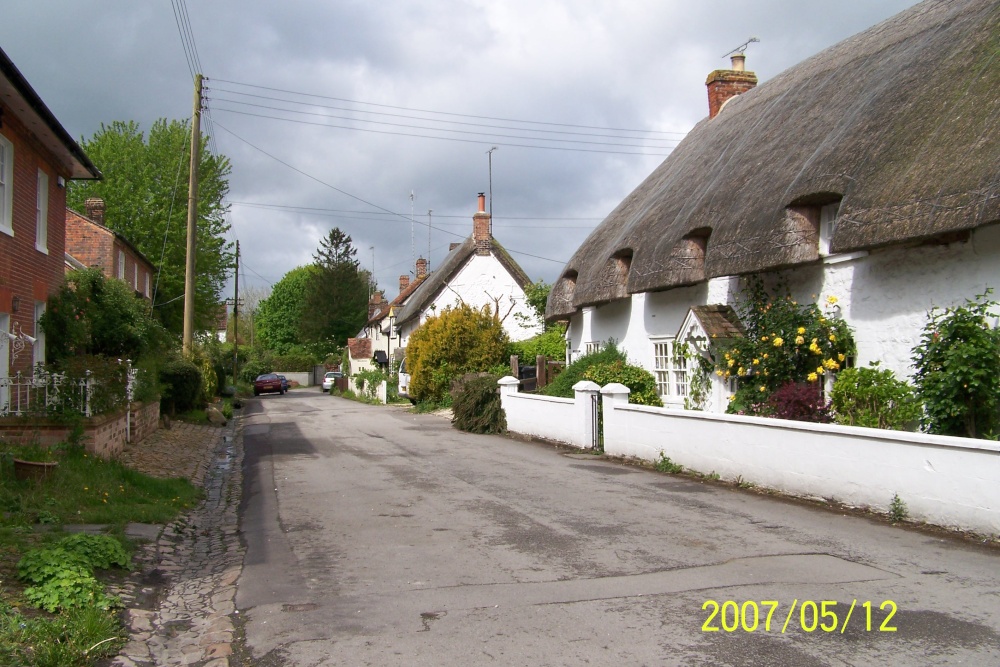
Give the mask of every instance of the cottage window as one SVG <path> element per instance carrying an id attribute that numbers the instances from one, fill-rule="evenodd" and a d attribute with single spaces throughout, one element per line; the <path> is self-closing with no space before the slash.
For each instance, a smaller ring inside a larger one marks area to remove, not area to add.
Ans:
<path id="1" fill-rule="evenodd" d="M 47 224 L 49 193 L 49 181 L 48 176 L 40 168 L 37 173 L 36 202 L 36 250 L 47 254 Z"/>
<path id="2" fill-rule="evenodd" d="M 13 236 L 12 214 L 13 192 L 13 171 L 14 153 L 13 144 L 4 137 L 0 135 L 0 232 Z"/>
<path id="3" fill-rule="evenodd" d="M 584 355 L 588 355 L 592 353 L 598 352 L 600 349 L 600 342 L 598 341 L 585 342 Z"/>
<path id="4" fill-rule="evenodd" d="M 147 271 L 144 275 L 145 280 L 144 289 L 144 296 L 149 299 L 150 295 L 150 275 Z"/>
<path id="5" fill-rule="evenodd" d="M 822 256 L 830 254 L 831 245 L 836 228 L 836 223 L 840 205 L 840 202 L 823 205 L 820 209 L 819 238 L 819 254 Z"/>
<path id="6" fill-rule="evenodd" d="M 124 251 L 119 250 L 118 255 L 118 278 L 125 281 L 125 271 L 126 257 Z"/>
<path id="7" fill-rule="evenodd" d="M 658 393 L 661 397 L 682 399 L 688 395 L 688 358 L 677 344 L 675 339 L 664 339 L 654 341 L 654 375 L 656 379 Z"/>
<path id="8" fill-rule="evenodd" d="M 140 290 L 139 289 L 138 270 L 138 263 L 133 264 L 133 286 L 136 291 Z"/>

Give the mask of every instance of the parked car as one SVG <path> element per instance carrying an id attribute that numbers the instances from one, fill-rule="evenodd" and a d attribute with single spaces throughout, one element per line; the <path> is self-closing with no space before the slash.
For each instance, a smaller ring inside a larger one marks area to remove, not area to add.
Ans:
<path id="1" fill-rule="evenodd" d="M 258 396 L 262 393 L 278 393 L 283 395 L 286 392 L 284 386 L 279 376 L 272 373 L 259 375 L 254 382 L 254 395 Z"/>
<path id="2" fill-rule="evenodd" d="M 330 371 L 325 374 L 322 384 L 321 389 L 322 392 L 328 392 L 335 384 L 336 379 L 343 377 L 343 373 L 338 371 Z"/>
<path id="3" fill-rule="evenodd" d="M 287 378 L 283 375 L 278 374 L 278 377 L 282 383 L 282 387 L 283 391 L 288 391 L 289 387 L 289 384 Z"/>

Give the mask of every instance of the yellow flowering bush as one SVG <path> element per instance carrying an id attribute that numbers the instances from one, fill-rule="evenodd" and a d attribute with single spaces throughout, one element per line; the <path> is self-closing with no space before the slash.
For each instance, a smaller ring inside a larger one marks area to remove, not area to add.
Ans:
<path id="1" fill-rule="evenodd" d="M 823 307 L 815 303 L 805 304 L 797 303 L 788 295 L 780 295 L 767 290 L 759 279 L 749 279 L 743 291 L 743 304 L 738 309 L 746 333 L 716 359 L 716 374 L 725 379 L 737 379 L 736 398 L 730 403 L 730 412 L 767 414 L 766 401 L 776 391 L 789 383 L 818 383 L 825 374 L 839 371 L 855 350 L 850 327 L 835 314 L 836 297 L 826 298 Z"/>

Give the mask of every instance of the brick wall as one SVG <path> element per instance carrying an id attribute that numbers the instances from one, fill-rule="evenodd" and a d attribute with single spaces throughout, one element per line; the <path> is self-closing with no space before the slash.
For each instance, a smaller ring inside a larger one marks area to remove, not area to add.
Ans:
<path id="1" fill-rule="evenodd" d="M 34 300 L 42 300 L 59 289 L 64 273 L 65 229 L 64 211 L 66 190 L 57 185 L 59 176 L 65 178 L 69 175 L 56 166 L 58 162 L 33 136 L 9 108 L 3 106 L 3 120 L 0 133 L 13 144 L 14 154 L 13 185 L 13 237 L 0 231 L 0 283 L 5 288 L 0 296 L 0 312 L 9 313 L 12 327 L 17 323 L 24 333 L 34 336 Z M 48 175 L 47 252 L 40 252 L 35 248 L 37 179 L 39 168 Z M 14 361 L 12 354 L 10 369 L 0 369 L 0 374 L 30 371 L 32 360 L 31 350 L 29 345 Z M 19 300 L 18 312 L 12 312 L 14 296 Z"/>
<path id="2" fill-rule="evenodd" d="M 106 278 L 119 278 L 119 252 L 124 252 L 125 258 L 124 281 L 135 291 L 140 293 L 145 297 L 151 298 L 152 287 L 155 279 L 153 266 L 138 254 L 135 249 L 125 242 L 111 230 L 70 209 L 65 209 L 66 243 L 67 252 L 86 266 L 99 268 Z M 150 278 L 150 295 L 145 294 L 146 276 Z"/>
<path id="3" fill-rule="evenodd" d="M 134 403 L 131 407 L 131 413 L 122 412 L 90 418 L 84 421 L 84 441 L 87 451 L 106 459 L 115 457 L 123 451 L 126 442 L 137 443 L 144 439 L 157 430 L 159 417 L 159 401 L 147 404 Z M 0 419 L 0 437 L 7 442 L 27 444 L 31 443 L 46 447 L 53 446 L 65 442 L 71 430 L 66 425 L 48 422 L 43 420 L 29 421 L 23 418 L 5 417 Z M 131 441 L 126 435 L 131 429 Z"/>

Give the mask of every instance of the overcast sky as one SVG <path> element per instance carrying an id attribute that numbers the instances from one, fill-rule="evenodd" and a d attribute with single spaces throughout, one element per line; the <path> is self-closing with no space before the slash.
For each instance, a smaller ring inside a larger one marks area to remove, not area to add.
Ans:
<path id="1" fill-rule="evenodd" d="M 682 2 L 675 0 L 400 0 L 311 2 L 251 0 L 182 3 L 178 0 L 7 0 L 0 16 L 0 45 L 73 137 L 92 137 L 103 123 L 135 119 L 146 131 L 157 118 L 188 119 L 192 112 L 193 77 L 177 16 L 196 48 L 197 68 L 205 77 L 211 147 L 230 158 L 230 241 L 240 240 L 242 258 L 241 285 L 270 286 L 294 267 L 309 263 L 322 237 L 335 225 L 351 235 L 363 267 L 374 268 L 379 285 L 394 297 L 399 275 L 413 271 L 413 256 L 429 256 L 432 271 L 442 261 L 450 244 L 470 235 L 477 192 L 489 192 L 491 147 L 494 234 L 534 280 L 552 281 L 588 233 L 665 158 L 677 141 L 707 113 L 705 78 L 711 70 L 729 67 L 723 55 L 755 36 L 761 40 L 747 48 L 747 66 L 763 83 L 795 63 L 916 3 L 912 0 Z"/>

